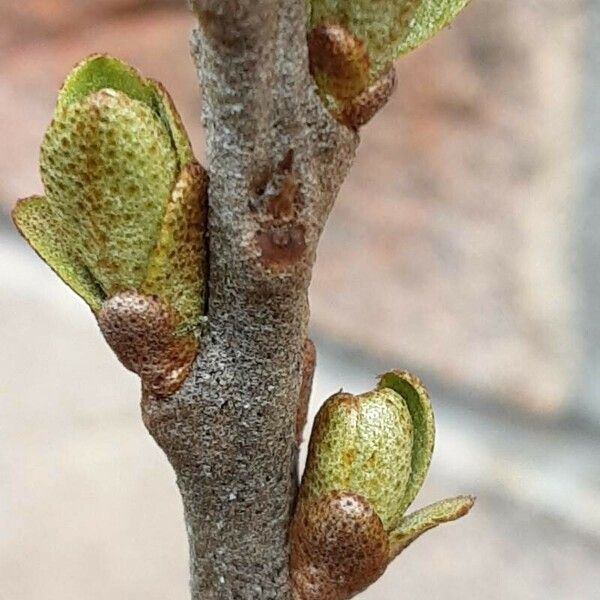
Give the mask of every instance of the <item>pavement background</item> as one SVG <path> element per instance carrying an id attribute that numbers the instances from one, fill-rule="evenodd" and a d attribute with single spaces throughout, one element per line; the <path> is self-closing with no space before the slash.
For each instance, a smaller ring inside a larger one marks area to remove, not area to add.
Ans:
<path id="1" fill-rule="evenodd" d="M 4 315 L 0 361 L 0 600 L 182 600 L 187 597 L 187 548 L 178 493 L 170 467 L 142 425 L 138 408 L 138 380 L 119 365 L 99 335 L 86 307 L 12 234 L 2 229 L 4 243 L 0 249 L 0 314 Z M 431 472 L 415 507 L 454 494 L 475 493 L 479 500 L 468 519 L 432 531 L 408 549 L 360 599 L 426 598 L 444 600 L 595 600 L 600 586 L 600 473 L 598 466 L 600 442 L 596 431 L 585 431 L 572 424 L 551 425 L 520 420 L 497 411 L 481 411 L 433 385 L 438 434 Z M 357 393 L 373 387 L 374 374 L 387 368 L 380 361 L 334 342 L 317 330 L 315 334 L 319 355 L 310 419 L 322 401 L 341 387 Z"/>

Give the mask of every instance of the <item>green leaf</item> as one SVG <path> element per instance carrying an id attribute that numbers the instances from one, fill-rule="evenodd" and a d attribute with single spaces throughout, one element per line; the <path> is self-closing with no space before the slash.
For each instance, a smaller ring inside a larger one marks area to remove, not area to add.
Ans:
<path id="1" fill-rule="evenodd" d="M 169 133 L 161 120 L 147 104 L 112 89 L 101 89 L 58 109 L 42 143 L 40 166 L 46 195 L 54 213 L 63 220 L 73 253 L 87 266 L 108 297 L 125 290 L 138 289 L 146 273 L 149 256 L 156 243 L 165 209 L 178 174 L 178 162 Z"/>
<path id="2" fill-rule="evenodd" d="M 68 237 L 64 229 L 64 225 L 61 219 L 51 211 L 48 201 L 43 196 L 35 196 L 18 201 L 12 213 L 13 220 L 20 232 L 38 254 L 57 274 L 65 283 L 87 303 L 95 313 L 99 310 L 106 296 L 91 275 L 88 269 L 75 258 L 69 250 L 67 241 Z"/>
<path id="3" fill-rule="evenodd" d="M 90 95 L 102 89 L 111 89 L 121 92 L 130 98 L 142 102 L 154 110 L 157 108 L 155 89 L 132 67 L 117 59 L 106 55 L 95 54 L 78 63 L 69 74 L 60 91 L 57 102 L 57 109 L 61 109 Z"/>
<path id="4" fill-rule="evenodd" d="M 57 110 L 63 109 L 67 106 L 103 89 L 111 89 L 122 93 L 129 98 L 144 103 L 162 119 L 172 138 L 173 145 L 178 155 L 180 167 L 194 160 L 193 152 L 187 134 L 170 96 L 162 84 L 154 80 L 143 78 L 137 70 L 120 60 L 107 55 L 95 54 L 78 63 L 71 72 L 60 90 L 57 102 Z"/>
<path id="5" fill-rule="evenodd" d="M 405 371 L 394 370 L 381 376 L 378 386 L 378 390 L 389 388 L 399 394 L 405 401 L 411 416 L 414 429 L 414 439 L 412 449 L 412 466 L 410 478 L 406 488 L 406 492 L 399 508 L 403 514 L 414 500 L 423 484 L 430 464 L 434 446 L 435 434 L 434 417 L 430 400 L 426 389 L 417 377 Z"/>
<path id="6" fill-rule="evenodd" d="M 467 514 L 474 504 L 474 498 L 470 496 L 459 496 L 434 503 L 407 516 L 402 520 L 396 529 L 389 534 L 390 552 L 390 561 L 410 544 L 425 532 L 436 527 L 441 524 L 453 521 Z"/>
<path id="7" fill-rule="evenodd" d="M 186 131 L 180 117 L 168 92 L 160 82 L 148 79 L 147 84 L 153 89 L 156 100 L 158 113 L 168 129 L 179 161 L 180 168 L 195 160 L 192 148 Z"/>
<path id="8" fill-rule="evenodd" d="M 404 514 L 400 509 L 410 476 L 413 439 L 413 427 L 409 410 L 403 398 L 393 390 L 385 389 L 365 393 L 358 396 L 343 393 L 337 394 L 328 399 L 317 415 L 311 436 L 307 461 L 302 483 L 302 495 L 322 496 L 335 491 L 357 494 L 366 499 L 381 520 L 386 531 L 395 527 Z"/>
<path id="9" fill-rule="evenodd" d="M 423 0 L 419 5 L 408 25 L 408 30 L 404 32 L 397 47 L 397 57 L 417 48 L 430 39 L 442 29 L 451 23 L 462 10 L 468 5 L 471 0 Z"/>
<path id="10" fill-rule="evenodd" d="M 148 269 L 141 291 L 146 294 L 157 296 L 174 308 L 181 321 L 180 327 L 186 332 L 196 329 L 204 311 L 205 280 L 207 276 L 204 233 L 205 229 L 206 209 L 204 198 L 207 190 L 208 178 L 205 172 L 199 164 L 193 162 L 184 167 L 166 208 L 158 241 L 150 257 Z"/>

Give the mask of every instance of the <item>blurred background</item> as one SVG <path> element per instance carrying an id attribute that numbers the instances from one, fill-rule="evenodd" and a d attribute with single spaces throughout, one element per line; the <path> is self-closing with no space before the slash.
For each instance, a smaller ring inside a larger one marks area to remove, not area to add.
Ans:
<path id="1" fill-rule="evenodd" d="M 469 519 L 435 530 L 411 547 L 361 599 L 589 600 L 600 598 L 600 305 L 600 37 L 600 3 L 596 0 L 475 0 L 450 30 L 398 63 L 398 90 L 388 105 L 365 130 L 355 167 L 343 188 L 321 244 L 311 294 L 313 335 L 320 353 L 311 411 L 340 387 L 358 393 L 372 387 L 376 374 L 393 366 L 419 373 L 432 391 L 439 429 L 431 474 L 416 505 L 454 494 L 475 493 L 479 500 Z M 40 140 L 51 117 L 58 86 L 75 62 L 95 50 L 112 53 L 166 84 L 182 113 L 200 159 L 205 155 L 198 90 L 187 42 L 193 20 L 182 0 L 0 0 L 0 600 L 158 600 L 187 598 L 187 550 L 179 500 L 171 470 L 138 418 L 138 379 L 122 368 L 105 345 L 88 310 L 15 234 L 8 215 L 16 199 L 41 191 L 37 162 Z"/>

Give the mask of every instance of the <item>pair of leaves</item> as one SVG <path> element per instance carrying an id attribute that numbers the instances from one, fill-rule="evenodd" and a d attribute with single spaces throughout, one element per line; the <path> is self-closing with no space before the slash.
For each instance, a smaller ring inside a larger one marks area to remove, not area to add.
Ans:
<path id="1" fill-rule="evenodd" d="M 440 523 L 455 519 L 461 511 L 472 504 L 472 499 L 464 497 L 442 501 L 407 517 L 403 516 L 423 485 L 430 464 L 434 446 L 435 428 L 431 404 L 426 390 L 418 378 L 404 371 L 393 371 L 382 375 L 376 390 L 357 396 L 341 393 L 334 396 L 325 403 L 315 419 L 301 491 L 302 499 L 322 497 L 333 492 L 351 493 L 364 498 L 377 514 L 393 546 L 405 545 L 423 532 Z"/>
<path id="2" fill-rule="evenodd" d="M 207 182 L 205 173 L 195 161 L 187 135 L 169 96 L 159 83 L 142 78 L 134 69 L 114 58 L 96 55 L 86 59 L 74 68 L 60 91 L 53 120 L 42 143 L 40 163 L 45 196 L 35 196 L 18 202 L 13 214 L 16 225 L 35 250 L 76 293 L 97 313 L 106 299 L 120 292 L 134 290 L 158 297 L 176 312 L 180 330 L 191 330 L 199 323 L 203 309 L 204 274 L 203 203 Z"/>
<path id="3" fill-rule="evenodd" d="M 440 524 L 454 520 L 466 514 L 473 505 L 473 498 L 464 496 L 443 500 L 405 516 L 405 512 L 423 485 L 433 453 L 435 429 L 431 404 L 426 390 L 416 377 L 404 371 L 392 371 L 381 376 L 377 389 L 357 396 L 340 392 L 327 400 L 315 419 L 298 503 L 290 531 L 291 547 L 290 570 L 296 597 L 306 600 L 318 600 L 325 597 L 335 600 L 346 600 L 367 587 L 379 577 L 393 558 L 422 534 Z"/>

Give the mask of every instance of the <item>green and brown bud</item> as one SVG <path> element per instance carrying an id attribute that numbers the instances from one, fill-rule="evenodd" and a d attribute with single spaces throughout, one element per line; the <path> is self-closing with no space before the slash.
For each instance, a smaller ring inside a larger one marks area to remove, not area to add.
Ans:
<path id="1" fill-rule="evenodd" d="M 133 68 L 110 56 L 94 55 L 78 64 L 70 74 L 60 90 L 53 119 L 45 135 L 41 149 L 40 166 L 45 195 L 19 200 L 12 214 L 17 227 L 33 248 L 72 289 L 83 298 L 97 316 L 110 298 L 133 293 L 162 308 L 158 312 L 171 315 L 165 325 L 173 328 L 173 337 L 187 337 L 186 348 L 194 343 L 204 310 L 205 270 L 205 229 L 207 176 L 195 159 L 186 132 L 168 94 L 159 83 L 142 78 Z M 127 323 L 120 319 L 119 326 L 127 339 Z M 125 361 L 126 366 L 141 374 L 148 369 L 136 369 Z M 113 346 L 120 358 L 124 353 Z M 186 361 L 191 362 L 187 351 Z"/>
<path id="2" fill-rule="evenodd" d="M 315 419 L 296 513 L 291 528 L 292 551 L 291 568 L 297 600 L 311 600 L 324 597 L 340 600 L 349 598 L 375 581 L 394 557 L 412 541 L 431 528 L 466 514 L 473 504 L 472 497 L 460 497 L 442 501 L 407 516 L 405 514 L 423 484 L 431 459 L 434 443 L 434 419 L 428 395 L 420 380 L 406 372 L 394 371 L 382 376 L 376 390 L 356 396 L 340 392 L 327 400 Z M 343 570 L 339 566 L 341 558 L 354 563 Z M 322 535 L 323 523 L 327 523 L 327 536 Z"/>
<path id="3" fill-rule="evenodd" d="M 356 129 L 365 123 L 385 104 L 394 89 L 389 84 L 390 72 L 396 59 L 426 42 L 455 18 L 471 0 L 307 0 L 308 41 L 310 68 L 324 103 L 336 118 L 348 126 Z M 388 78 L 387 84 L 378 83 L 381 78 Z"/>

